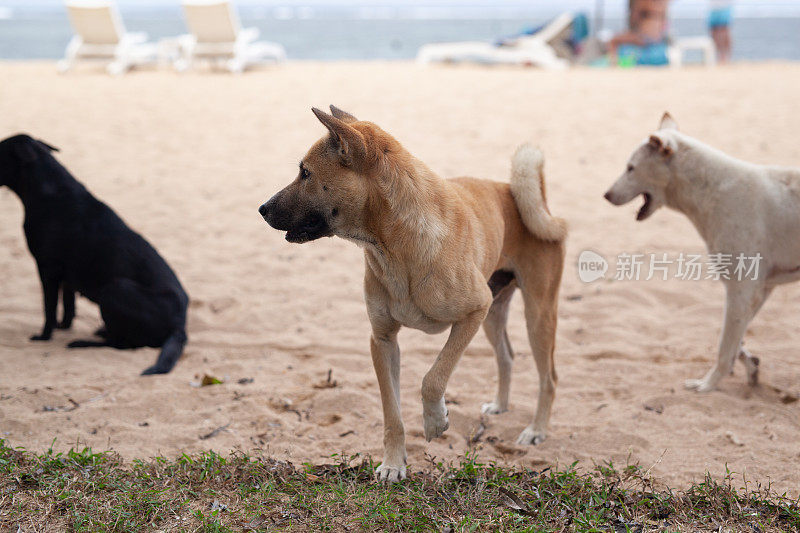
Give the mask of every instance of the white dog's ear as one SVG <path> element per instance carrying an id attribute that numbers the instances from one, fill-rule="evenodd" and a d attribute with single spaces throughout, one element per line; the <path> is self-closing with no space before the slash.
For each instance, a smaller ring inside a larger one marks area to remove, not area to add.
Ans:
<path id="1" fill-rule="evenodd" d="M 666 136 L 660 135 L 658 133 L 650 135 L 648 143 L 649 147 L 664 157 L 668 157 L 674 154 L 675 148 L 675 144 L 673 140 Z"/>
<path id="2" fill-rule="evenodd" d="M 333 105 L 329 105 L 330 109 L 333 116 L 338 119 L 346 123 L 349 123 L 359 121 L 356 117 L 349 113 Z"/>
<path id="3" fill-rule="evenodd" d="M 678 126 L 677 123 L 670 114 L 669 112 L 665 112 L 660 122 L 658 130 L 678 130 Z"/>
<path id="4" fill-rule="evenodd" d="M 331 145 L 338 154 L 341 163 L 345 166 L 353 166 L 356 162 L 364 159 L 366 154 L 366 147 L 364 139 L 360 132 L 343 121 L 316 108 L 312 108 L 312 110 L 321 123 L 326 126 L 330 134 L 330 141 Z"/>

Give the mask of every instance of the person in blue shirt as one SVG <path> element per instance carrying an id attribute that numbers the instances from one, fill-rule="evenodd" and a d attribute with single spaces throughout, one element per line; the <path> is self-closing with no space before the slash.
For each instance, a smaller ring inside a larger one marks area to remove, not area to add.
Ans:
<path id="1" fill-rule="evenodd" d="M 631 0 L 629 7 L 629 30 L 615 35 L 609 43 L 608 53 L 611 64 L 630 65 L 647 65 L 658 66 L 668 64 L 667 51 L 668 16 L 668 6 L 669 0 Z"/>

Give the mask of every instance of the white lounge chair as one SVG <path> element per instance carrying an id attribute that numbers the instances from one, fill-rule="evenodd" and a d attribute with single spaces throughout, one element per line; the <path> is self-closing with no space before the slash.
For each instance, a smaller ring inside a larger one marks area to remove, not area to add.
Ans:
<path id="1" fill-rule="evenodd" d="M 281 61 L 286 59 L 285 50 L 280 44 L 256 40 L 260 34 L 258 28 L 241 28 L 239 19 L 230 1 L 205 1 L 193 0 L 183 2 L 183 9 L 190 35 L 184 36 L 182 44 L 183 53 L 181 59 L 175 62 L 175 67 L 180 71 L 188 69 L 197 60 L 208 60 L 226 66 L 231 72 L 239 73 L 252 64 L 269 61 Z"/>
<path id="2" fill-rule="evenodd" d="M 71 25 L 75 34 L 67 46 L 64 59 L 58 62 L 57 67 L 60 72 L 65 72 L 72 68 L 78 60 L 108 61 L 107 71 L 112 74 L 122 74 L 133 66 L 155 61 L 158 53 L 155 45 L 147 43 L 147 34 L 126 32 L 116 5 L 108 1 L 71 1 L 66 4 Z"/>
<path id="3" fill-rule="evenodd" d="M 571 13 L 564 13 L 531 36 L 522 36 L 500 46 L 491 43 L 479 41 L 447 43 L 433 43 L 424 45 L 418 50 L 417 61 L 421 63 L 444 62 L 474 62 L 488 64 L 506 64 L 525 65 L 556 69 L 566 68 L 571 61 L 561 56 L 556 44 L 570 28 L 574 18 Z"/>
<path id="4" fill-rule="evenodd" d="M 669 65 L 673 67 L 681 67 L 683 64 L 683 59 L 685 52 L 692 50 L 699 51 L 702 55 L 704 65 L 711 66 L 716 64 L 716 49 L 713 41 L 709 36 L 702 35 L 691 37 L 682 37 L 673 39 L 668 48 L 667 55 L 669 61 Z"/>

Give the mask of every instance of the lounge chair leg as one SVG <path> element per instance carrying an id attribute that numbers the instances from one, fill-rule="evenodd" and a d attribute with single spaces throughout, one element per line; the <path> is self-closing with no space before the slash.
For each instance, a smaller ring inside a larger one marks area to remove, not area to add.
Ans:
<path id="1" fill-rule="evenodd" d="M 241 74 L 244 70 L 244 62 L 237 58 L 232 58 L 227 63 L 227 67 L 230 72 L 237 74 Z"/>
<path id="2" fill-rule="evenodd" d="M 82 40 L 78 37 L 73 37 L 68 44 L 65 53 L 65 58 L 57 63 L 57 69 L 59 73 L 65 73 L 71 69 L 76 61 L 82 42 Z"/>
<path id="3" fill-rule="evenodd" d="M 175 60 L 173 64 L 174 67 L 177 72 L 185 72 L 190 68 L 191 64 L 189 59 L 185 58 L 180 58 Z"/>
<path id="4" fill-rule="evenodd" d="M 61 74 L 67 73 L 72 67 L 72 61 L 67 59 L 63 59 L 57 62 L 57 71 Z"/>
<path id="5" fill-rule="evenodd" d="M 118 58 L 109 64 L 106 69 L 108 73 L 112 75 L 117 76 L 124 74 L 130 67 L 130 63 L 127 59 Z"/>

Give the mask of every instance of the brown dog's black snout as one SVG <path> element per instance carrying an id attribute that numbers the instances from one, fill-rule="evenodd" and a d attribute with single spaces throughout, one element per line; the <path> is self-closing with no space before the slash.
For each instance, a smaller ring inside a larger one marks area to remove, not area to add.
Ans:
<path id="1" fill-rule="evenodd" d="M 604 194 L 604 198 L 608 201 L 612 203 L 615 203 L 612 201 L 612 197 L 610 189 L 609 191 L 608 191 Z"/>
<path id="2" fill-rule="evenodd" d="M 261 215 L 266 222 L 275 229 L 284 230 L 288 229 L 288 220 L 283 222 L 277 219 L 286 217 L 279 217 L 276 215 L 278 199 L 278 194 L 276 194 L 265 203 L 260 206 L 258 210 Z"/>
<path id="3" fill-rule="evenodd" d="M 258 210 L 264 220 L 267 221 L 270 210 L 270 201 L 269 201 L 259 206 Z"/>
<path id="4" fill-rule="evenodd" d="M 286 231 L 286 241 L 297 243 L 307 242 L 325 236 L 332 236 L 333 233 L 325 217 L 321 211 L 293 202 L 287 202 L 282 190 L 264 204 L 259 207 L 259 212 L 265 221 L 272 227 L 280 231 Z"/>

